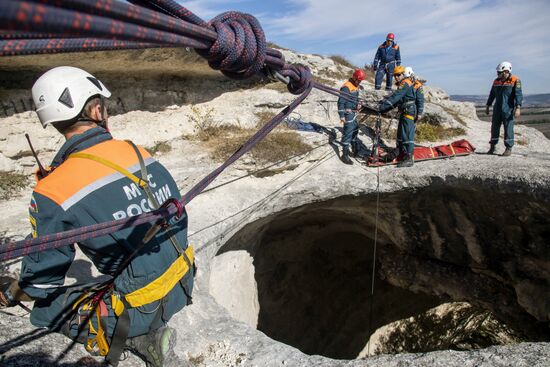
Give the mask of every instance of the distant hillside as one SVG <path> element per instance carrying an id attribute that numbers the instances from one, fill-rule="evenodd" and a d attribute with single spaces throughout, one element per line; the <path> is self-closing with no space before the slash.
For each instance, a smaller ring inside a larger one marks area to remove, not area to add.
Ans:
<path id="1" fill-rule="evenodd" d="M 546 94 L 539 94 L 525 95 L 523 105 L 525 107 L 543 107 L 550 106 L 550 93 Z M 456 101 L 467 102 L 472 102 L 477 105 L 485 105 L 488 95 L 450 95 L 451 99 Z"/>

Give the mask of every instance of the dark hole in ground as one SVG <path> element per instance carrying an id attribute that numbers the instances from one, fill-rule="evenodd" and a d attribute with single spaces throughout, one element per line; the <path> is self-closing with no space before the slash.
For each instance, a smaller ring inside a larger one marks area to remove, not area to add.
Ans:
<path id="1" fill-rule="evenodd" d="M 548 198 L 534 193 L 523 193 L 515 188 L 511 192 L 499 191 L 491 185 L 489 189 L 479 182 L 475 189 L 459 184 L 457 188 L 437 181 L 428 188 L 383 194 L 381 198 L 374 298 L 370 298 L 375 215 L 375 196 L 343 197 L 286 210 L 250 223 L 233 236 L 218 253 L 246 249 L 254 259 L 259 304 L 258 329 L 274 339 L 298 348 L 308 354 L 317 354 L 340 359 L 355 359 L 365 346 L 371 333 L 381 326 L 416 315 L 415 322 L 402 329 L 409 335 L 389 334 L 396 344 L 385 349 L 389 352 L 422 352 L 440 349 L 473 349 L 512 340 L 497 336 L 503 330 L 512 336 L 531 341 L 549 340 L 548 323 L 544 318 L 547 303 L 536 294 L 549 294 L 545 267 L 550 261 L 546 240 L 550 226 L 550 207 Z M 428 319 L 425 313 L 428 309 L 450 301 L 473 304 L 472 310 L 461 309 L 452 316 Z M 483 319 L 462 336 L 455 336 L 456 318 L 467 320 Z M 487 319 L 500 323 L 489 332 L 475 329 Z"/>

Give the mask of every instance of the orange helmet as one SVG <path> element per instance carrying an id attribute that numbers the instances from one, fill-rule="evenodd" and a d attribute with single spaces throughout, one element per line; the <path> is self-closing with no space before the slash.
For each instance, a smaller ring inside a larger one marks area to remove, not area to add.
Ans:
<path id="1" fill-rule="evenodd" d="M 405 72 L 405 68 L 401 65 L 394 67 L 394 75 L 400 75 L 404 73 Z"/>
<path id="2" fill-rule="evenodd" d="M 353 78 L 357 79 L 357 80 L 361 81 L 365 80 L 366 76 L 365 72 L 361 69 L 357 69 L 353 74 Z"/>

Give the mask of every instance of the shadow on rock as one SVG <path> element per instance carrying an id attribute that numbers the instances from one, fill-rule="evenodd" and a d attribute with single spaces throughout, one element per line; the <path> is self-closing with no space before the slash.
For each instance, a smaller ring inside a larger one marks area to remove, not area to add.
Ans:
<path id="1" fill-rule="evenodd" d="M 74 362 L 55 362 L 55 358 L 43 352 L 37 352 L 33 353 L 23 353 L 14 355 L 7 357 L 0 357 L 0 365 L 8 367 L 20 367 L 24 366 L 33 367 L 71 367 L 84 366 L 93 367 L 106 366 L 105 364 L 97 361 L 91 357 L 84 357 Z"/>

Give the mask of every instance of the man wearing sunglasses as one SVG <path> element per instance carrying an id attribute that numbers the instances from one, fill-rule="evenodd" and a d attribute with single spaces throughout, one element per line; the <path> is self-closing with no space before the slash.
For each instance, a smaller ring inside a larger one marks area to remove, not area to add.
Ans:
<path id="1" fill-rule="evenodd" d="M 490 148 L 487 154 L 494 154 L 496 144 L 498 143 L 501 125 L 504 125 L 504 138 L 505 150 L 502 156 L 510 156 L 514 142 L 514 118 L 519 118 L 521 105 L 523 100 L 521 82 L 519 78 L 511 74 L 513 65 L 509 62 L 502 62 L 497 67 L 497 77 L 494 81 L 486 105 L 486 114 L 489 115 L 490 111 L 490 106 L 495 102 L 492 118 Z"/>

